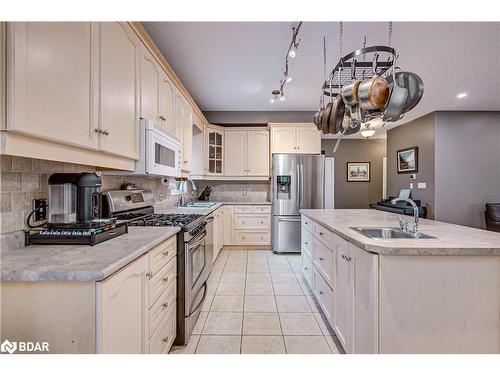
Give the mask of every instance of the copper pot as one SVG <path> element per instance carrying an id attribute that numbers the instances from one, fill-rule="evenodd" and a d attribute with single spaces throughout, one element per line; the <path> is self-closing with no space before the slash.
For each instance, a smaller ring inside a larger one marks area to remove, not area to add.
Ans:
<path id="1" fill-rule="evenodd" d="M 358 100 L 360 108 L 364 110 L 376 110 L 381 108 L 387 103 L 389 96 L 389 85 L 386 79 L 377 75 L 375 75 L 368 79 L 363 80 L 359 86 L 358 91 Z"/>

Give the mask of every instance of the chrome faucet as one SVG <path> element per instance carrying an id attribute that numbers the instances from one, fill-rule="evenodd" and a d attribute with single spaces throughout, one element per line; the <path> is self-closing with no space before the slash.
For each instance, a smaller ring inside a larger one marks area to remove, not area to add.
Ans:
<path id="1" fill-rule="evenodd" d="M 414 201 L 408 198 L 399 198 L 399 197 L 392 200 L 390 203 L 395 204 L 400 201 L 405 201 L 411 204 L 412 207 L 414 212 L 414 223 L 413 227 L 411 231 L 409 229 L 409 225 L 407 221 L 399 217 L 398 218 L 401 230 L 406 233 L 411 234 L 412 234 L 414 238 L 418 238 L 420 237 L 419 230 L 419 212 L 418 207 Z"/>

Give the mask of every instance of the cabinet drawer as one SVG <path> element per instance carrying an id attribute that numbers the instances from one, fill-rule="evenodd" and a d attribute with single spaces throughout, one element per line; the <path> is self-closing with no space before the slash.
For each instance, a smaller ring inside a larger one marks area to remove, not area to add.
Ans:
<path id="1" fill-rule="evenodd" d="M 149 354 L 164 354 L 168 352 L 175 338 L 176 332 L 176 305 L 174 304 L 164 317 L 159 326 L 149 341 Z"/>
<path id="2" fill-rule="evenodd" d="M 334 296 L 333 291 L 326 282 L 316 268 L 313 268 L 313 292 L 323 312 L 327 318 L 331 326 L 333 326 L 333 318 Z"/>
<path id="3" fill-rule="evenodd" d="M 321 225 L 315 222 L 313 222 L 313 235 L 326 245 L 330 250 L 333 246 L 333 234 L 332 232 Z"/>
<path id="4" fill-rule="evenodd" d="M 156 330 L 166 314 L 170 309 L 171 307 L 175 305 L 176 299 L 176 288 L 177 284 L 174 280 L 161 296 L 155 303 L 148 313 L 149 317 L 148 321 L 149 323 L 149 337 L 151 337 Z"/>
<path id="5" fill-rule="evenodd" d="M 261 206 L 253 206 L 253 213 L 261 214 L 262 213 L 270 214 L 271 212 L 271 206 L 259 205 Z"/>
<path id="6" fill-rule="evenodd" d="M 310 260 L 312 258 L 313 236 L 304 226 L 303 226 L 301 228 L 301 248 L 302 252 L 306 252 Z"/>
<path id="7" fill-rule="evenodd" d="M 310 233 L 313 233 L 313 224 L 312 220 L 311 220 L 305 216 L 302 216 L 301 220 L 302 222 L 302 226 L 307 229 Z"/>
<path id="8" fill-rule="evenodd" d="M 251 205 L 237 205 L 235 206 L 234 207 L 234 212 L 235 214 L 242 213 L 252 213 L 253 211 L 253 209 Z"/>
<path id="9" fill-rule="evenodd" d="M 177 235 L 173 236 L 149 252 L 149 270 L 153 276 L 161 269 L 171 260 L 176 256 Z"/>
<path id="10" fill-rule="evenodd" d="M 269 245 L 271 241 L 271 230 L 263 231 L 255 231 L 239 230 L 235 230 L 235 245 Z"/>
<path id="11" fill-rule="evenodd" d="M 307 254 L 304 251 L 301 256 L 302 258 L 302 269 L 303 275 L 306 281 L 311 289 L 313 288 L 313 266 L 311 261 Z"/>
<path id="12" fill-rule="evenodd" d="M 160 271 L 149 280 L 147 305 L 149 309 L 158 299 L 176 278 L 176 257 L 174 257 L 168 264 L 163 267 Z"/>
<path id="13" fill-rule="evenodd" d="M 243 215 L 239 214 L 235 215 L 235 219 L 234 224 L 235 229 L 270 229 L 271 223 L 271 215 Z"/>
<path id="14" fill-rule="evenodd" d="M 326 245 L 321 242 L 316 238 L 314 238 L 313 243 L 313 255 L 312 260 L 315 266 L 325 279 L 330 286 L 333 287 L 334 280 L 334 276 L 336 257 L 333 251 L 326 247 Z"/>

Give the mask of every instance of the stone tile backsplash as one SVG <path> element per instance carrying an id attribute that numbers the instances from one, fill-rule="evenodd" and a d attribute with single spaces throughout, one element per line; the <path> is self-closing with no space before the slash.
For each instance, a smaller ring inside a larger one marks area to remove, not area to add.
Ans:
<path id="1" fill-rule="evenodd" d="M 22 230 L 26 228 L 25 220 L 32 208 L 32 200 L 39 198 L 48 199 L 48 179 L 51 174 L 61 172 L 68 173 L 93 172 L 96 167 L 43 160 L 17 157 L 5 155 L 0 155 L 1 160 L 0 169 L 0 245 L 14 248 L 24 236 Z M 102 191 L 118 189 L 125 183 L 135 183 L 138 188 L 154 190 L 157 202 L 161 201 L 167 205 L 174 205 L 179 197 L 169 196 L 167 188 L 162 185 L 160 178 L 130 176 L 105 176 L 101 177 L 103 182 Z"/>

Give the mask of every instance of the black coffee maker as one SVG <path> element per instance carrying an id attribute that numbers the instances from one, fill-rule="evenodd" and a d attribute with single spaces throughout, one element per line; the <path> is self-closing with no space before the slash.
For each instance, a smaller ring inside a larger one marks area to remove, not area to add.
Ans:
<path id="1" fill-rule="evenodd" d="M 56 173 L 51 175 L 48 182 L 49 186 L 49 219 L 48 224 L 49 228 L 69 226 L 74 227 L 93 227 L 103 225 L 99 219 L 100 211 L 100 194 L 102 183 L 100 175 L 95 173 Z"/>

